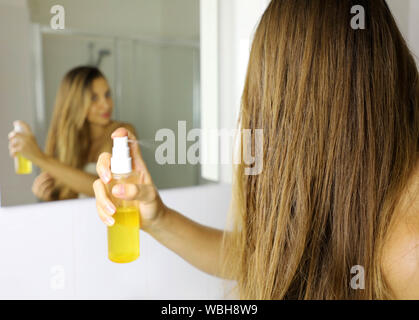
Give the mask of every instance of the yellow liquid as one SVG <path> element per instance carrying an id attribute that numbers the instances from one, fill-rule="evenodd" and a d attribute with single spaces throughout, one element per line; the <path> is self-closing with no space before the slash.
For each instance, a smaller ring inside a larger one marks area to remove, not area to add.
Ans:
<path id="1" fill-rule="evenodd" d="M 111 261 L 118 263 L 127 263 L 136 260 L 139 256 L 139 240 L 140 218 L 138 207 L 119 207 L 113 217 L 115 220 L 114 226 L 108 227 L 108 254 Z"/>
<path id="2" fill-rule="evenodd" d="M 18 174 L 31 174 L 32 172 L 32 162 L 19 154 L 17 154 L 15 158 L 15 172 Z"/>

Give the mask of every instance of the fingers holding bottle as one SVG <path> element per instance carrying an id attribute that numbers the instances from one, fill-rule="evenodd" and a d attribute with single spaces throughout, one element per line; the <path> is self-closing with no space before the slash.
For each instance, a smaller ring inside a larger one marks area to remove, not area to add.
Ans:
<path id="1" fill-rule="evenodd" d="M 111 154 L 107 152 L 105 152 L 101 154 L 100 155 L 97 162 L 96 169 L 97 173 L 104 184 L 108 184 L 111 180 L 112 179 L 111 166 Z"/>
<path id="2" fill-rule="evenodd" d="M 14 121 L 14 130 L 8 134 L 9 144 L 9 153 L 12 158 L 19 154 L 32 161 L 38 160 L 45 155 L 39 147 L 33 134 L 28 124 L 22 121 Z"/>
<path id="3" fill-rule="evenodd" d="M 29 125 L 29 124 L 24 121 L 20 120 L 17 120 L 13 122 L 13 125 L 15 129 L 15 131 L 17 131 L 28 134 L 32 134 L 32 131 Z"/>
<path id="4" fill-rule="evenodd" d="M 97 179 L 93 184 L 94 193 L 95 193 L 97 212 L 98 210 L 99 217 L 106 225 L 111 226 L 116 222 L 112 216 L 116 213 L 116 207 L 109 198 L 107 192 L 105 185 L 101 179 Z"/>
<path id="5" fill-rule="evenodd" d="M 154 185 L 150 184 L 139 184 L 127 183 L 125 184 L 116 184 L 111 188 L 112 197 L 119 200 L 132 201 L 138 201 L 138 205 L 141 216 L 141 222 L 142 220 L 141 228 L 145 231 L 147 231 L 148 227 L 152 225 L 158 225 L 160 221 L 162 221 L 167 209 L 160 197 L 158 192 Z"/>
<path id="6" fill-rule="evenodd" d="M 114 208 L 129 206 L 133 205 L 139 208 L 142 223 L 141 228 L 145 229 L 152 224 L 155 225 L 166 212 L 165 207 L 153 182 L 141 154 L 140 149 L 137 143 L 128 144 L 126 139 L 125 142 L 130 149 L 130 155 L 134 169 L 131 173 L 131 166 L 127 167 L 127 159 L 124 153 L 123 140 L 114 141 L 115 139 L 128 137 L 128 140 L 136 140 L 136 137 L 128 130 L 124 128 L 118 128 L 112 135 L 114 142 L 114 151 L 118 154 L 103 153 L 100 155 L 97 163 L 97 172 L 100 178 L 95 183 L 94 187 L 99 215 L 102 220 L 108 225 L 111 225 L 109 217 L 110 213 L 107 209 L 109 206 L 109 202 L 113 203 Z"/>

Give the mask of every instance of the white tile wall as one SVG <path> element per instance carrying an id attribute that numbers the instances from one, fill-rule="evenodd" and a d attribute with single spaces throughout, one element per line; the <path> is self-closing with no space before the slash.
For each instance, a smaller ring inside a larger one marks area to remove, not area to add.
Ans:
<path id="1" fill-rule="evenodd" d="M 140 258 L 133 263 L 121 265 L 110 262 L 107 258 L 107 247 L 106 228 L 97 216 L 94 199 L 84 199 L 6 208 L 0 208 L 0 299 L 20 298 L 25 299 L 202 299 L 224 298 L 223 281 L 200 271 L 160 244 L 143 231 L 140 235 Z M 164 203 L 200 223 L 223 229 L 230 201 L 231 191 L 230 185 L 213 185 L 161 191 L 161 195 Z"/>

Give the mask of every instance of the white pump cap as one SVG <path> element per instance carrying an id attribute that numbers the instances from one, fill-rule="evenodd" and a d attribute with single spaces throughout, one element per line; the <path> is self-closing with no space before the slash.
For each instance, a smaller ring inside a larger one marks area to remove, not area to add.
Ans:
<path id="1" fill-rule="evenodd" d="M 117 174 L 124 174 L 131 173 L 132 171 L 130 152 L 128 144 L 128 137 L 118 137 L 113 139 L 113 146 L 111 162 L 111 172 Z"/>

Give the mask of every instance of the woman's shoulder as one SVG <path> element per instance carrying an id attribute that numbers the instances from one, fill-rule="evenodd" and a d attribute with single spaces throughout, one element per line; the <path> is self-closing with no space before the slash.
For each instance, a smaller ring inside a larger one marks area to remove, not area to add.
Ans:
<path id="1" fill-rule="evenodd" d="M 404 299 L 419 299 L 419 170 L 415 169 L 404 193 L 403 193 L 394 213 L 394 221 L 384 246 L 383 259 L 383 270 L 387 281 L 397 298 Z"/>
<path id="2" fill-rule="evenodd" d="M 419 232 L 417 223 L 413 224 L 406 221 L 400 221 L 389 236 L 384 248 L 383 261 L 383 270 L 388 284 L 398 299 L 419 299 Z"/>

